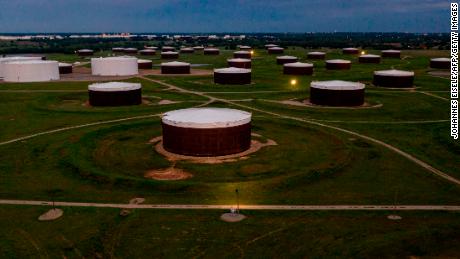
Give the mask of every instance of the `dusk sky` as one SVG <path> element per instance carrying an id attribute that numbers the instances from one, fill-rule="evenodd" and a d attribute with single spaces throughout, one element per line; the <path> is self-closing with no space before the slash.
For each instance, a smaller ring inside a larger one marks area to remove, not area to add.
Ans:
<path id="1" fill-rule="evenodd" d="M 438 0 L 273 0 L 206 0 L 200 1 L 166 0 L 162 1 L 158 0 L 0 0 L 0 33 L 25 32 L 330 32 L 334 31 L 359 32 L 449 32 L 450 1 Z"/>

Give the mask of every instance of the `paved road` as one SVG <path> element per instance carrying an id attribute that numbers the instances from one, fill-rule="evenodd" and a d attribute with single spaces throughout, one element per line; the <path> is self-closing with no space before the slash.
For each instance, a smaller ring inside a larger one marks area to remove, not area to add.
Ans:
<path id="1" fill-rule="evenodd" d="M 389 211 L 393 210 L 404 211 L 460 211 L 460 206 L 444 205 L 399 205 L 395 206 L 391 205 L 254 205 L 242 204 L 239 209 L 246 210 L 289 210 L 309 211 L 328 210 L 345 211 L 349 210 L 368 211 Z M 62 207 L 85 207 L 108 208 L 147 209 L 167 209 L 190 210 L 203 210 L 207 209 L 214 210 L 224 210 L 237 207 L 235 204 L 212 205 L 200 204 L 126 204 L 104 203 L 67 202 L 55 202 L 55 206 Z M 50 201 L 26 200 L 0 200 L 0 205 L 18 205 L 41 206 L 52 206 L 54 202 Z"/>

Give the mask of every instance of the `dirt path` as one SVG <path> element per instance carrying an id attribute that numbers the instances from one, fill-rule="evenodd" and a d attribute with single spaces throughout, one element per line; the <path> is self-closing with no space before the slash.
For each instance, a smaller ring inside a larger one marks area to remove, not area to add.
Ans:
<path id="1" fill-rule="evenodd" d="M 399 205 L 395 206 L 391 205 L 254 205 L 242 204 L 239 209 L 246 210 L 294 210 L 307 211 L 330 210 L 334 210 L 343 211 L 347 210 L 368 211 L 390 211 L 394 210 L 403 211 L 460 211 L 460 206 L 446 205 Z M 166 209 L 191 210 L 195 209 L 200 210 L 204 209 L 215 210 L 227 210 L 236 206 L 233 204 L 213 205 L 199 204 L 127 204 L 105 203 L 68 202 L 62 202 L 56 201 L 54 204 L 59 207 L 86 207 L 132 209 Z M 43 206 L 54 206 L 52 201 L 24 200 L 0 200 L 0 205 L 20 205 Z"/>
<path id="2" fill-rule="evenodd" d="M 321 127 L 331 129 L 351 135 L 368 141 L 373 143 L 384 147 L 400 155 L 413 162 L 421 167 L 438 176 L 448 181 L 457 185 L 460 185 L 460 180 L 457 179 L 449 175 L 421 160 L 404 151 L 382 141 L 350 130 L 345 129 L 335 126 L 325 124 L 317 121 L 309 120 L 291 116 L 284 115 L 268 111 L 263 110 L 245 105 L 240 103 L 236 103 L 225 99 L 217 98 L 208 95 L 204 93 L 185 89 L 160 81 L 141 76 L 140 78 L 162 85 L 179 92 L 193 94 L 236 106 L 246 109 L 256 111 L 262 113 L 268 114 L 277 117 L 302 122 Z"/>

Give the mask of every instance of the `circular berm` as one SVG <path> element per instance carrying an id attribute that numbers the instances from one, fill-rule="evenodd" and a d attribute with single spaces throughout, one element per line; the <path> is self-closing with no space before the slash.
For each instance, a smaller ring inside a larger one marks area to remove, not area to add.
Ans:
<path id="1" fill-rule="evenodd" d="M 126 56 L 119 56 L 121 57 L 91 58 L 91 65 L 92 75 L 103 76 L 123 76 L 138 75 L 138 59 L 134 57 Z"/>
<path id="2" fill-rule="evenodd" d="M 179 53 L 174 51 L 165 51 L 161 52 L 161 58 L 164 59 L 178 59 L 179 57 Z"/>
<path id="3" fill-rule="evenodd" d="M 382 57 L 387 58 L 400 58 L 401 56 L 401 51 L 397 50 L 382 50 L 381 53 Z"/>
<path id="4" fill-rule="evenodd" d="M 252 75 L 251 69 L 239 68 L 233 67 L 228 68 L 214 69 L 214 83 L 219 84 L 220 84 L 243 85 L 252 83 L 251 82 L 251 73 Z"/>
<path id="5" fill-rule="evenodd" d="M 326 53 L 324 52 L 320 52 L 314 51 L 316 52 L 308 52 L 307 57 L 309 59 L 316 59 L 321 60 L 325 59 L 326 55 Z"/>
<path id="6" fill-rule="evenodd" d="M 281 65 L 289 63 L 294 63 L 298 61 L 298 58 L 293 56 L 278 56 L 276 59 L 278 65 Z"/>
<path id="7" fill-rule="evenodd" d="M 229 68 L 230 67 L 241 68 L 250 69 L 252 65 L 251 60 L 252 59 L 236 58 L 232 58 L 234 59 L 229 59 L 227 60 Z"/>
<path id="8" fill-rule="evenodd" d="M 156 54 L 156 50 L 152 49 L 142 49 L 144 50 L 140 50 L 139 53 L 140 55 L 147 56 L 154 56 Z"/>
<path id="9" fill-rule="evenodd" d="M 152 60 L 144 59 L 138 59 L 137 64 L 138 62 L 138 69 L 151 69 L 153 68 L 153 64 Z"/>
<path id="10" fill-rule="evenodd" d="M 58 64 L 59 70 L 59 74 L 71 74 L 73 72 L 73 68 L 72 64 L 66 63 L 60 63 Z"/>
<path id="11" fill-rule="evenodd" d="M 142 100 L 142 87 L 140 83 L 113 82 L 106 83 L 97 83 L 88 85 L 89 103 L 92 106 L 122 106 L 137 105 L 141 104 Z"/>
<path id="12" fill-rule="evenodd" d="M 180 53 L 189 54 L 194 53 L 195 51 L 195 49 L 190 47 L 185 47 L 180 49 Z"/>
<path id="13" fill-rule="evenodd" d="M 125 48 L 124 51 L 124 53 L 131 54 L 136 54 L 138 53 L 138 49 L 136 48 Z"/>
<path id="14" fill-rule="evenodd" d="M 6 82 L 43 82 L 55 80 L 60 80 L 59 69 L 59 65 L 58 61 L 32 60 L 24 60 L 22 61 L 15 61 L 5 62 L 2 64 L 3 76 L 3 80 Z"/>
<path id="15" fill-rule="evenodd" d="M 287 75 L 312 75 L 313 73 L 313 64 L 308 63 L 296 62 L 294 63 L 287 63 L 283 65 L 283 73 Z"/>
<path id="16" fill-rule="evenodd" d="M 310 102 L 313 104 L 327 106 L 335 106 L 339 107 L 341 106 L 345 107 L 352 106 L 360 106 L 364 104 L 365 85 L 361 83 L 337 80 L 331 81 L 315 81 L 311 83 L 310 88 Z"/>
<path id="17" fill-rule="evenodd" d="M 326 69 L 331 70 L 347 70 L 351 69 L 351 61 L 347 60 L 339 59 L 335 59 L 331 60 L 327 60 L 326 63 Z"/>
<path id="18" fill-rule="evenodd" d="M 451 65 L 451 59 L 449 58 L 432 58 L 430 61 L 430 66 L 431 68 L 442 69 L 450 69 Z"/>
<path id="19" fill-rule="evenodd" d="M 237 51 L 233 53 L 234 58 L 240 58 L 247 59 L 251 59 L 252 56 L 250 51 L 240 50 L 241 51 Z"/>
<path id="20" fill-rule="evenodd" d="M 343 48 L 342 51 L 343 54 L 358 54 L 360 53 L 359 49 L 355 48 Z"/>
<path id="21" fill-rule="evenodd" d="M 373 83 L 376 87 L 377 86 L 392 88 L 413 88 L 414 76 L 414 72 L 410 71 L 392 70 L 383 70 L 374 72 Z"/>
<path id="22" fill-rule="evenodd" d="M 94 51 L 90 49 L 79 49 L 81 50 L 77 50 L 77 55 L 80 56 L 92 56 L 94 53 Z"/>
<path id="23" fill-rule="evenodd" d="M 218 55 L 220 54 L 220 50 L 216 48 L 205 48 L 204 50 L 204 54 L 207 55 Z"/>
<path id="24" fill-rule="evenodd" d="M 268 49 L 268 54 L 280 54 L 284 53 L 284 48 L 278 47 L 271 47 L 269 48 Z"/>
<path id="25" fill-rule="evenodd" d="M 361 55 L 359 58 L 359 63 L 370 63 L 377 64 L 381 62 L 381 57 L 378 55 L 368 54 L 364 54 L 366 55 Z"/>
<path id="26" fill-rule="evenodd" d="M 164 74 L 190 74 L 190 63 L 173 61 L 174 62 L 171 62 L 161 63 L 161 73 Z"/>
<path id="27" fill-rule="evenodd" d="M 162 118 L 163 138 L 163 146 L 165 150 L 176 154 L 201 157 L 208 156 L 219 156 L 239 153 L 249 149 L 251 142 L 251 113 L 234 109 L 222 108 L 189 108 L 165 113 Z"/>

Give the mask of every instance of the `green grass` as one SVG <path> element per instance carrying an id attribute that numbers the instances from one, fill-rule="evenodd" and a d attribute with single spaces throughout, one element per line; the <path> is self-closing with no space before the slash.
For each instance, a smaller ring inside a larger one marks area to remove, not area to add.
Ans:
<path id="1" fill-rule="evenodd" d="M 0 146 L 0 199 L 32 199 L 99 202 L 125 202 L 134 197 L 145 197 L 149 203 L 233 204 L 235 187 L 240 190 L 242 204 L 393 204 L 397 195 L 397 204 L 460 204 L 460 187 L 434 175 L 403 157 L 385 148 L 334 130 L 253 111 L 253 132 L 276 141 L 278 145 L 264 148 L 247 159 L 236 162 L 210 165 L 178 161 L 175 166 L 192 174 L 192 178 L 181 181 L 158 181 L 144 178 L 145 171 L 170 167 L 172 163 L 156 152 L 148 140 L 161 135 L 160 119 L 156 117 L 90 126 L 54 133 Z M 247 221 L 233 225 L 219 222 L 219 211 L 138 211 L 126 218 L 120 218 L 116 209 L 65 209 L 65 217 L 52 223 L 37 223 L 36 218 L 45 208 L 0 206 L 0 257 L 122 257 L 211 257 L 260 257 L 346 257 L 351 258 L 425 256 L 453 256 L 458 254 L 458 213 L 405 212 L 402 221 L 396 223 L 385 220 L 385 213 L 357 212 L 288 212 L 245 212 L 249 217 Z M 429 57 L 449 55 L 444 51 L 403 51 L 403 60 L 383 59 L 382 64 L 359 64 L 355 56 L 343 56 L 338 50 L 326 50 L 329 58 L 351 59 L 353 63 L 351 71 L 326 71 L 323 61 L 315 61 L 315 75 L 298 77 L 282 75 L 282 67 L 275 64 L 276 55 L 268 55 L 257 49 L 253 65 L 253 84 L 246 86 L 214 85 L 211 76 L 172 77 L 150 76 L 155 79 L 190 90 L 205 92 L 214 97 L 233 101 L 244 108 L 217 102 L 210 105 L 248 110 L 256 109 L 331 125 L 369 136 L 394 146 L 455 177 L 460 178 L 458 159 L 460 144 L 449 138 L 449 102 L 420 92 L 424 91 L 449 99 L 449 80 L 427 75 Z M 172 91 L 161 85 L 143 79 L 129 79 L 143 84 L 144 104 L 131 107 L 97 108 L 87 106 L 87 87 L 90 82 L 56 82 L 50 83 L 0 84 L 0 142 L 41 132 L 72 126 L 124 118 L 157 114 L 171 110 L 202 105 L 209 100 L 205 97 Z M 382 106 L 366 109 L 329 109 L 286 105 L 278 102 L 291 99 L 301 101 L 309 98 L 310 81 L 332 79 L 359 81 L 366 84 L 366 103 Z M 416 71 L 415 91 L 385 89 L 372 86 L 372 71 L 393 68 Z M 223 50 L 220 56 L 205 56 L 201 54 L 182 54 L 180 60 L 198 64 L 210 64 L 199 69 L 223 68 L 233 52 Z M 83 60 L 74 55 L 52 54 L 47 58 L 70 62 Z M 289 48 L 285 54 L 294 55 L 307 62 L 305 48 Z M 172 100 L 175 104 L 159 105 L 159 100 Z M 162 62 L 158 55 L 151 58 L 156 65 Z M 288 83 L 295 77 L 299 83 L 293 86 Z M 412 124 L 408 122 L 432 122 Z"/>

